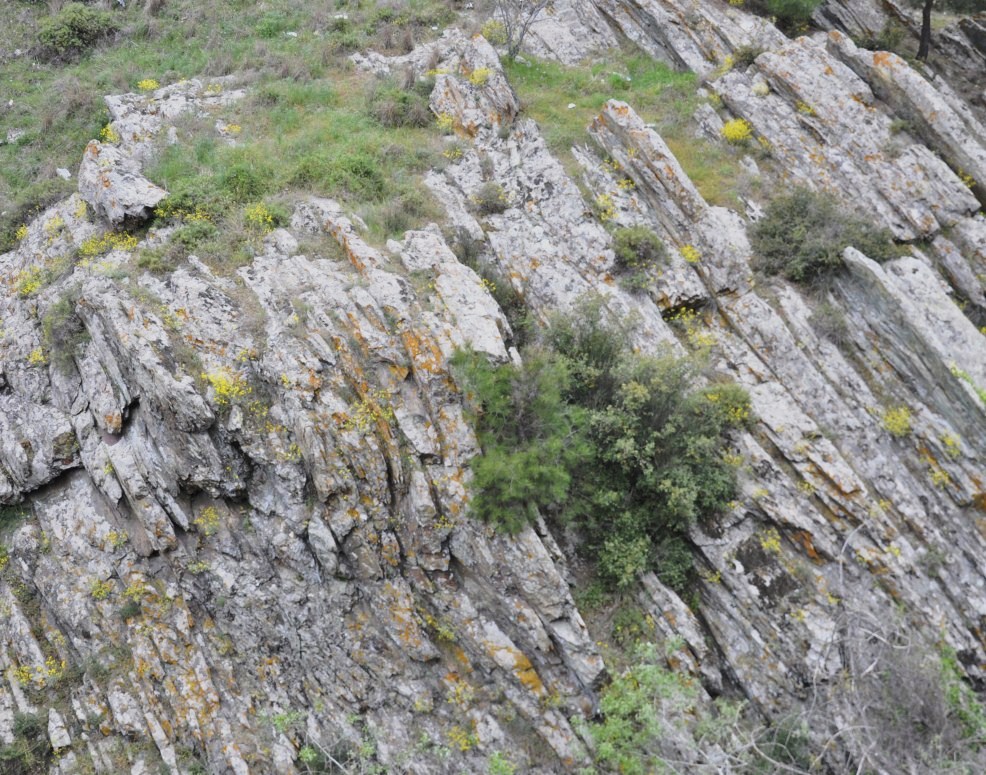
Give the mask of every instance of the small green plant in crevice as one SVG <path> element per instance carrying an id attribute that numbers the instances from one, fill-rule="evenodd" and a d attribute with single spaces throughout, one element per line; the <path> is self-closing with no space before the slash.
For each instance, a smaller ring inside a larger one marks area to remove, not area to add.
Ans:
<path id="1" fill-rule="evenodd" d="M 879 229 L 862 219 L 846 212 L 831 195 L 814 192 L 806 188 L 799 188 L 777 197 L 768 204 L 764 217 L 751 228 L 751 243 L 756 255 L 756 267 L 768 274 L 780 274 L 797 283 L 811 283 L 824 280 L 843 266 L 842 252 L 850 245 L 875 261 L 885 261 L 900 255 L 888 229 Z"/>
<path id="2" fill-rule="evenodd" d="M 76 292 L 69 292 L 48 309 L 42 320 L 42 338 L 44 350 L 51 354 L 52 363 L 63 372 L 70 370 L 81 348 L 88 342 L 90 337 L 81 320 L 76 313 Z"/>
<path id="3" fill-rule="evenodd" d="M 614 233 L 613 238 L 616 265 L 621 273 L 621 282 L 633 289 L 645 288 L 650 283 L 650 274 L 654 268 L 668 260 L 668 254 L 663 242 L 653 231 L 644 226 L 617 229 Z"/>
<path id="4" fill-rule="evenodd" d="M 846 316 L 839 308 L 829 302 L 823 302 L 814 309 L 809 320 L 815 332 L 821 337 L 832 343 L 841 350 L 846 349 L 852 341 L 852 336 Z"/>
<path id="5" fill-rule="evenodd" d="M 946 645 L 941 645 L 940 650 L 940 659 L 942 682 L 946 703 L 961 725 L 964 737 L 981 745 L 986 738 L 986 710 L 974 691 L 963 679 L 963 673 L 955 651 Z"/>
<path id="6" fill-rule="evenodd" d="M 749 0 L 748 5 L 752 10 L 775 19 L 778 27 L 788 35 L 802 34 L 807 30 L 812 14 L 821 4 L 823 0 Z"/>
<path id="7" fill-rule="evenodd" d="M 494 751 L 491 755 L 488 761 L 487 770 L 487 775 L 514 775 L 517 771 L 517 766 L 505 755 L 498 751 Z"/>
<path id="8" fill-rule="evenodd" d="M 12 505 L 0 505 L 0 530 L 8 527 L 17 525 L 27 518 L 31 515 L 31 509 L 27 505 L 21 504 L 16 504 Z"/>
<path id="9" fill-rule="evenodd" d="M 604 324 L 599 304 L 589 304 L 572 318 L 555 320 L 543 338 L 525 347 L 523 364 L 494 366 L 475 353 L 460 353 L 452 360 L 478 427 L 483 454 L 473 460 L 473 515 L 514 533 L 540 513 L 581 533 L 583 552 L 593 560 L 598 577 L 611 589 L 627 589 L 644 570 L 654 569 L 665 582 L 681 590 L 690 578 L 691 557 L 686 538 L 690 525 L 724 510 L 735 494 L 735 470 L 723 456 L 728 430 L 750 422 L 749 396 L 732 383 L 693 388 L 701 366 L 699 359 L 678 358 L 666 351 L 647 357 L 629 351 L 626 330 Z"/>
<path id="10" fill-rule="evenodd" d="M 471 199 L 477 211 L 481 216 L 504 213 L 511 205 L 509 196 L 502 186 L 494 182 L 488 182 L 483 184 Z"/>
<path id="11" fill-rule="evenodd" d="M 986 405 L 986 389 L 977 385 L 971 376 L 965 371 L 954 364 L 949 368 L 952 375 L 969 385 L 983 404 Z"/>

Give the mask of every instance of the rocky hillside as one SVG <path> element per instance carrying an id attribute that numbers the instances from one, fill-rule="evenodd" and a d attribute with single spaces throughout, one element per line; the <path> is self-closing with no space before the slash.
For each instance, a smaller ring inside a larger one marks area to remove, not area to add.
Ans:
<path id="1" fill-rule="evenodd" d="M 891 0 L 828 0 L 798 24 L 779 24 L 757 6 L 725 0 L 559 0 L 532 24 L 516 62 L 503 57 L 506 41 L 491 8 L 415 2 L 380 4 L 148 2 L 146 8 L 9 3 L 11 43 L 0 43 L 0 770 L 7 773 L 983 772 L 986 714 L 975 693 L 986 680 L 986 22 L 980 17 L 937 16 L 935 47 L 928 64 L 912 60 L 920 14 Z M 557 316 L 584 316 L 588 302 L 626 323 L 631 349 L 701 362 L 695 387 L 735 383 L 749 395 L 749 419 L 727 432 L 721 454 L 735 478 L 734 498 L 688 525 L 691 570 L 683 583 L 662 572 L 661 554 L 618 590 L 601 584 L 582 535 L 552 508 L 515 531 L 475 519 L 472 466 L 483 452 L 474 397 L 453 357 L 470 348 L 501 369 L 517 364 Z M 772 272 L 752 246 L 787 195 L 827 202 L 832 221 L 862 222 L 894 241 L 892 256 L 844 245 L 822 279 Z M 64 45 L 40 32 L 73 6 L 102 15 L 93 40 Z M 651 234 L 663 246 L 629 281 L 620 233 Z M 894 29 L 899 54 L 874 47 Z"/>

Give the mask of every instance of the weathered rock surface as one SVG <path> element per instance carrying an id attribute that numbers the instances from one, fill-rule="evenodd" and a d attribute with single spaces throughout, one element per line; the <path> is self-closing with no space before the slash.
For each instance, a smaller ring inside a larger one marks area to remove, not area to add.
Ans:
<path id="1" fill-rule="evenodd" d="M 781 45 L 786 38 L 769 22 L 740 8 L 706 0 L 684 3 L 677 0 L 595 0 L 596 7 L 628 38 L 654 57 L 686 70 L 690 70 L 704 76 L 710 74 L 726 62 L 728 57 L 738 48 L 770 49 Z"/>
<path id="2" fill-rule="evenodd" d="M 116 144 L 91 143 L 79 174 L 80 193 L 35 218 L 17 249 L 0 257 L 0 503 L 28 511 L 0 554 L 0 739 L 11 741 L 15 712 L 39 712 L 58 758 L 52 773 L 143 772 L 291 773 L 304 746 L 369 750 L 387 770 L 419 773 L 485 771 L 492 752 L 509 751 L 520 772 L 569 772 L 586 762 L 586 745 L 571 717 L 591 715 L 606 668 L 572 595 L 566 557 L 543 522 L 507 538 L 468 518 L 469 461 L 480 451 L 448 358 L 465 345 L 501 362 L 513 357 L 508 321 L 475 271 L 459 262 L 437 226 L 409 232 L 381 249 L 370 245 L 340 202 L 315 197 L 297 205 L 288 227 L 268 233 L 250 264 L 223 278 L 193 257 L 165 277 L 141 273 L 130 249 L 79 262 L 77 248 L 115 223 L 144 216 L 165 194 L 140 173 L 155 143 L 190 112 L 223 126 L 223 107 L 243 95 L 229 83 L 186 82 L 145 94 L 109 98 Z M 808 685 L 832 691 L 838 712 L 812 732 L 820 742 L 855 719 L 835 694 L 861 622 L 880 622 L 899 609 L 913 635 L 950 646 L 969 678 L 986 679 L 984 492 L 986 340 L 975 317 L 985 309 L 986 223 L 958 168 L 983 185 L 983 133 L 961 98 L 892 57 L 859 50 L 842 35 L 788 41 L 767 22 L 732 6 L 598 1 L 595 7 L 647 51 L 707 76 L 731 112 L 748 120 L 771 149 L 755 174 L 828 189 L 906 239 L 929 238 L 932 248 L 880 265 L 849 247 L 844 272 L 815 300 L 785 282 L 754 278 L 745 216 L 707 203 L 661 136 L 626 103 L 610 101 L 587 130 L 597 149 L 576 152 L 591 196 L 605 199 L 608 225 L 646 225 L 659 234 L 672 253 L 644 294 L 620 285 L 610 232 L 526 117 L 488 42 L 451 33 L 405 57 L 354 56 L 356 66 L 378 73 L 439 68 L 431 109 L 451 119 L 464 153 L 427 179 L 454 233 L 518 293 L 538 321 L 574 309 L 591 293 L 612 316 L 636 318 L 635 347 L 708 350 L 712 379 L 730 378 L 749 389 L 757 422 L 732 440 L 740 465 L 741 496 L 717 525 L 692 532 L 700 568 L 699 613 L 648 573 L 634 594 L 662 639 L 682 642 L 673 666 L 696 676 L 710 695 L 739 693 L 769 720 L 804 708 Z M 532 35 L 532 49 L 570 61 L 613 38 L 591 6 L 573 1 Z M 729 53 L 746 44 L 768 49 L 745 71 L 717 72 Z M 490 181 L 503 188 L 505 211 L 480 217 L 474 198 Z M 873 8 L 840 4 L 832 14 L 854 13 L 861 28 L 877 23 Z M 822 301 L 845 317 L 841 337 L 822 325 Z M 52 340 L 42 322 L 55 316 L 79 337 Z M 891 435 L 885 414 L 905 407 L 909 431 Z M 912 121 L 914 131 L 891 137 L 894 119 Z M 143 245 L 169 239 L 152 228 Z"/>
<path id="3" fill-rule="evenodd" d="M 818 41 L 803 37 L 757 57 L 755 67 L 745 72 L 733 70 L 717 79 L 713 85 L 731 111 L 749 122 L 781 169 L 797 184 L 829 190 L 870 213 L 902 239 L 909 240 L 930 235 L 979 209 L 979 203 L 960 178 L 926 146 L 916 143 L 892 143 L 891 114 L 879 104 L 869 84 L 831 54 Z M 753 87 L 762 79 L 769 85 L 766 93 Z M 938 103 L 943 109 L 948 105 L 943 98 Z"/>
<path id="4" fill-rule="evenodd" d="M 138 164 L 131 156 L 112 146 L 92 140 L 86 149 L 78 174 L 80 196 L 93 208 L 95 213 L 114 225 L 121 225 L 125 220 L 142 221 L 149 217 L 154 207 L 167 196 L 167 192 L 151 182 L 140 173 Z"/>

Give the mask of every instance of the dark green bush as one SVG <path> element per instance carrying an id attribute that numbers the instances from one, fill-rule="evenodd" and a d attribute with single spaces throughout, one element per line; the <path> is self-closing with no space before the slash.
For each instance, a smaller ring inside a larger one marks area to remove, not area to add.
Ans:
<path id="1" fill-rule="evenodd" d="M 42 335 L 45 348 L 51 354 L 53 364 L 63 371 L 69 371 L 74 364 L 74 360 L 80 349 L 89 339 L 89 335 L 76 313 L 76 293 L 70 292 L 53 304 L 42 320 Z"/>
<path id="2" fill-rule="evenodd" d="M 52 751 L 47 735 L 46 725 L 37 714 L 15 712 L 13 725 L 14 741 L 9 745 L 0 746 L 0 770 L 6 775 L 33 775 L 48 771 L 48 764 L 51 759 Z"/>
<path id="3" fill-rule="evenodd" d="M 751 229 L 751 242 L 757 257 L 757 267 L 769 274 L 778 274 L 797 282 L 809 282 L 825 276 L 843 266 L 842 253 L 847 246 L 852 246 L 876 261 L 884 261 L 899 255 L 890 233 L 844 211 L 831 196 L 800 187 L 787 195 L 778 197 L 769 204 L 763 218 Z"/>
<path id="4" fill-rule="evenodd" d="M 617 268 L 621 274 L 621 283 L 631 289 L 641 289 L 647 287 L 651 280 L 650 269 L 667 260 L 667 251 L 662 241 L 653 231 L 643 226 L 617 229 L 613 237 Z"/>
<path id="5" fill-rule="evenodd" d="M 252 157 L 245 152 L 232 151 L 227 165 L 219 177 L 219 183 L 224 192 L 235 201 L 242 202 L 260 198 L 267 193 L 275 172 L 266 162 Z"/>
<path id="6" fill-rule="evenodd" d="M 482 355 L 461 351 L 453 360 L 453 365 L 468 388 L 467 398 L 475 414 L 483 451 L 472 463 L 476 496 L 473 501 L 473 514 L 482 520 L 494 523 L 510 533 L 516 533 L 542 510 L 553 509 L 565 501 L 571 481 L 571 473 L 585 457 L 572 414 L 562 396 L 569 379 L 565 363 L 548 350 L 528 350 L 523 367 L 510 364 L 494 367 Z"/>
<path id="7" fill-rule="evenodd" d="M 767 14 L 776 18 L 778 25 L 787 31 L 798 31 L 806 25 L 814 11 L 821 5 L 822 0 L 755 0 L 754 6 L 760 8 Z"/>
<path id="8" fill-rule="evenodd" d="M 80 53 L 91 47 L 101 39 L 115 32 L 118 28 L 118 24 L 109 12 L 92 8 L 77 2 L 73 2 L 66 5 L 56 13 L 41 20 L 39 25 L 38 38 L 46 54 L 50 56 L 58 56 Z"/>
<path id="9" fill-rule="evenodd" d="M 618 229 L 614 234 L 614 248 L 618 264 L 621 268 L 637 270 L 651 267 L 667 259 L 667 251 L 662 241 L 653 231 L 643 226 Z"/>
<path id="10" fill-rule="evenodd" d="M 628 350 L 625 330 L 604 325 L 599 304 L 587 306 L 571 319 L 554 323 L 542 344 L 525 349 L 523 365 L 492 366 L 477 354 L 459 355 L 456 363 L 476 417 L 483 454 L 474 460 L 474 514 L 514 532 L 539 512 L 574 527 L 582 536 L 584 552 L 596 563 L 597 574 L 610 588 L 627 588 L 643 570 L 655 568 L 664 581 L 680 590 L 688 582 L 691 562 L 685 534 L 696 521 L 721 511 L 735 494 L 735 472 L 723 456 L 727 430 L 749 422 L 749 397 L 735 384 L 718 384 L 696 390 L 697 364 L 668 353 L 645 357 Z"/>
<path id="11" fill-rule="evenodd" d="M 186 223 L 176 230 L 172 236 L 172 241 L 183 248 L 187 251 L 193 251 L 196 246 L 209 239 L 213 238 L 218 234 L 218 230 L 214 224 L 206 220 L 197 220 Z"/>

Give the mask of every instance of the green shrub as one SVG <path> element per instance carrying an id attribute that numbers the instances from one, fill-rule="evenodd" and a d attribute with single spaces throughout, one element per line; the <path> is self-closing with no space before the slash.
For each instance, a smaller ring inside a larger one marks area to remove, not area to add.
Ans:
<path id="1" fill-rule="evenodd" d="M 369 112 L 379 123 L 388 128 L 409 127 L 426 127 L 432 124 L 433 118 L 428 101 L 428 94 L 423 94 L 416 89 L 402 89 L 393 84 L 384 84 L 372 91 L 369 103 Z"/>
<path id="2" fill-rule="evenodd" d="M 27 223 L 47 208 L 69 195 L 74 187 L 71 182 L 55 178 L 32 183 L 17 189 L 16 200 L 13 206 L 8 209 L 0 207 L 0 253 L 13 249 L 17 243 L 17 231 L 20 226 Z"/>
<path id="3" fill-rule="evenodd" d="M 653 231 L 643 226 L 618 229 L 614 235 L 614 248 L 618 264 L 621 268 L 635 270 L 649 268 L 666 260 L 667 256 L 666 248 L 661 240 Z"/>
<path id="4" fill-rule="evenodd" d="M 899 255 L 889 230 L 876 228 L 869 223 L 844 211 L 830 195 L 818 193 L 800 187 L 789 194 L 777 197 L 767 207 L 763 218 L 754 225 L 751 231 L 751 244 L 757 256 L 757 267 L 770 274 L 778 274 L 797 282 L 809 282 L 828 275 L 843 266 L 842 253 L 847 246 L 852 246 L 876 261 L 884 261 Z"/>
<path id="5" fill-rule="evenodd" d="M 174 232 L 171 238 L 173 242 L 188 251 L 194 250 L 196 246 L 207 240 L 214 238 L 218 233 L 216 226 L 208 220 L 196 220 L 184 224 Z"/>
<path id="6" fill-rule="evenodd" d="M 510 205 L 509 197 L 501 185 L 494 182 L 487 182 L 481 186 L 472 199 L 477 211 L 480 215 L 487 215 L 503 213 Z"/>
<path id="7" fill-rule="evenodd" d="M 257 35 L 263 38 L 272 38 L 276 37 L 289 29 L 291 22 L 284 14 L 275 12 L 268 12 L 260 19 L 255 28 Z"/>
<path id="8" fill-rule="evenodd" d="M 683 677 L 670 672 L 660 664 L 661 660 L 653 646 L 639 648 L 637 661 L 614 679 L 601 693 L 599 704 L 599 721 L 588 724 L 588 731 L 595 744 L 595 759 L 606 771 L 634 775 L 664 771 L 662 764 L 668 758 L 676 758 L 673 741 L 663 744 L 669 730 L 664 725 L 685 726 L 684 718 L 697 712 L 698 689 Z"/>
<path id="9" fill-rule="evenodd" d="M 119 618 L 125 622 L 140 616 L 142 612 L 142 610 L 140 602 L 135 600 L 127 600 L 120 608 L 118 611 Z"/>
<path id="10" fill-rule="evenodd" d="M 535 518 L 540 510 L 549 510 L 565 502 L 571 481 L 571 473 L 584 460 L 584 447 L 576 441 L 577 433 L 573 414 L 564 403 L 563 395 L 568 379 L 565 363 L 548 350 L 527 350 L 523 366 L 508 364 L 493 367 L 482 355 L 466 352 L 458 353 L 451 363 L 469 389 L 467 396 L 478 426 L 483 453 L 472 462 L 475 494 L 472 506 L 473 514 L 480 519 L 497 524 L 509 533 L 515 533 Z"/>
<path id="11" fill-rule="evenodd" d="M 39 715 L 28 713 L 15 712 L 13 725 L 14 741 L 9 745 L 0 746 L 0 770 L 6 775 L 31 775 L 48 771 L 48 764 L 51 760 L 52 750 L 48 739 L 46 726 Z"/>
<path id="12" fill-rule="evenodd" d="M 768 15 L 776 18 L 778 26 L 787 32 L 801 32 L 809 21 L 814 12 L 822 2 L 822 0 L 756 0 L 752 3 L 753 7 Z"/>
<path id="13" fill-rule="evenodd" d="M 646 357 L 628 350 L 626 330 L 603 324 L 600 304 L 587 304 L 573 318 L 554 322 L 541 345 L 525 348 L 523 365 L 492 366 L 474 353 L 457 356 L 456 365 L 476 418 L 483 454 L 474 460 L 474 515 L 515 532 L 539 512 L 574 527 L 583 539 L 583 551 L 595 562 L 597 575 L 611 588 L 626 589 L 644 570 L 655 569 L 667 583 L 681 590 L 689 580 L 691 562 L 685 534 L 693 523 L 723 510 L 735 494 L 735 472 L 723 456 L 727 430 L 750 422 L 749 397 L 735 384 L 716 384 L 695 391 L 697 363 L 666 353 Z"/>
<path id="14" fill-rule="evenodd" d="M 0 505 L 0 530 L 10 527 L 18 525 L 31 515 L 31 508 L 25 505 Z M 1 545 L 0 550 L 4 550 Z"/>
<path id="15" fill-rule="evenodd" d="M 401 238 L 406 231 L 437 215 L 435 206 L 426 190 L 410 187 L 398 192 L 375 210 L 367 220 L 372 230 L 374 220 L 379 223 L 381 235 L 386 238 L 393 237 Z"/>
<path id="16" fill-rule="evenodd" d="M 42 319 L 42 337 L 44 349 L 51 354 L 53 364 L 64 372 L 70 370 L 74 364 L 74 360 L 82 346 L 89 341 L 89 335 L 76 313 L 76 293 L 68 293 L 52 305 Z"/>
<path id="17" fill-rule="evenodd" d="M 235 152 L 230 153 L 227 165 L 220 175 L 219 183 L 223 191 L 227 193 L 234 201 L 243 202 L 260 198 L 267 193 L 275 172 L 267 163 L 244 152 Z"/>
<path id="18" fill-rule="evenodd" d="M 618 229 L 614 234 L 614 248 L 617 268 L 621 274 L 621 283 L 630 289 L 642 289 L 649 285 L 651 277 L 649 270 L 667 260 L 667 251 L 662 241 L 653 231 L 643 226 Z"/>
<path id="19" fill-rule="evenodd" d="M 811 314 L 810 323 L 817 334 L 842 349 L 848 346 L 852 340 L 851 334 L 846 316 L 839 308 L 830 303 L 826 302 L 819 305 Z"/>
<path id="20" fill-rule="evenodd" d="M 38 38 L 46 54 L 53 56 L 80 53 L 91 47 L 102 38 L 114 33 L 118 29 L 118 25 L 109 12 L 92 8 L 77 2 L 73 2 L 66 5 L 58 12 L 41 20 L 39 25 Z"/>

